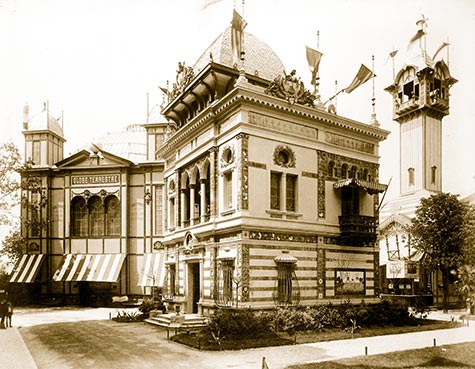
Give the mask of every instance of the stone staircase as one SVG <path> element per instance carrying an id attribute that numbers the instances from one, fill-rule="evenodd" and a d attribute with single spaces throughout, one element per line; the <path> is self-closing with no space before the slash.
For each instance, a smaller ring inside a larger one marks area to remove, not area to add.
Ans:
<path id="1" fill-rule="evenodd" d="M 206 327 L 208 323 L 208 318 L 197 314 L 182 314 L 178 315 L 174 313 L 162 314 L 151 311 L 148 319 L 145 319 L 145 322 L 159 326 L 165 328 L 171 328 L 183 330 L 188 330 L 198 328 Z"/>

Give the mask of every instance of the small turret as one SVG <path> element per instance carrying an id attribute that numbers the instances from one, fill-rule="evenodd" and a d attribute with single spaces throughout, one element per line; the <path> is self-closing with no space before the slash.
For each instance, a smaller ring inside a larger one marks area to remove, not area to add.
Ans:
<path id="1" fill-rule="evenodd" d="M 59 123 L 59 118 L 54 118 L 50 113 L 49 108 L 46 102 L 43 109 L 40 113 L 35 115 L 30 118 L 29 113 L 29 106 L 25 105 L 23 109 L 23 134 L 25 138 L 25 160 L 33 162 L 35 166 L 47 167 L 51 167 L 57 162 L 63 160 L 63 150 L 65 141 L 62 127 Z"/>

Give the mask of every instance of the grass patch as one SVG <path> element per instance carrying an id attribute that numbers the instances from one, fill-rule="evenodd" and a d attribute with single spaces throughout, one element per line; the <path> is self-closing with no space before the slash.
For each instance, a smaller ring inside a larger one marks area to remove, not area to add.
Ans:
<path id="1" fill-rule="evenodd" d="M 310 331 L 300 332 L 290 335 L 286 333 L 271 333 L 265 334 L 255 337 L 245 339 L 230 337 L 223 337 L 218 339 L 212 336 L 208 329 L 203 329 L 199 331 L 189 332 L 181 332 L 169 338 L 176 342 L 195 348 L 203 350 L 237 350 L 264 347 L 320 342 L 365 337 L 415 332 L 439 329 L 447 329 L 464 325 L 460 323 L 432 320 L 423 319 L 417 321 L 418 325 L 408 326 L 365 327 L 358 330 L 353 334 L 341 329 L 329 329 L 321 331 Z"/>
<path id="2" fill-rule="evenodd" d="M 282 335 L 281 334 L 271 333 L 252 338 L 242 339 L 232 339 L 225 337 L 223 337 L 218 340 L 211 335 L 210 331 L 206 330 L 202 330 L 197 332 L 188 332 L 180 333 L 171 337 L 171 340 L 197 349 L 214 351 L 219 350 L 238 350 L 262 347 L 290 345 L 294 343 L 291 337 Z"/>
<path id="3" fill-rule="evenodd" d="M 385 369 L 389 368 L 398 369 L 421 368 L 429 369 L 466 368 L 474 368 L 473 359 L 475 356 L 475 342 L 465 343 L 420 349 L 395 352 L 369 356 L 362 356 L 353 358 L 309 364 L 302 364 L 289 366 L 285 369 Z"/>

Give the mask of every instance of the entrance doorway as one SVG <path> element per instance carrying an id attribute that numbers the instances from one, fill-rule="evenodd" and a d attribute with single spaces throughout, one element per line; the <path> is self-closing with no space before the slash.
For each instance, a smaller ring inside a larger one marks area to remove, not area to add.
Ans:
<path id="1" fill-rule="evenodd" d="M 191 263 L 188 265 L 189 277 L 188 285 L 189 289 L 189 294 L 188 299 L 191 303 L 191 311 L 187 310 L 192 313 L 198 313 L 198 305 L 200 298 L 200 263 Z"/>

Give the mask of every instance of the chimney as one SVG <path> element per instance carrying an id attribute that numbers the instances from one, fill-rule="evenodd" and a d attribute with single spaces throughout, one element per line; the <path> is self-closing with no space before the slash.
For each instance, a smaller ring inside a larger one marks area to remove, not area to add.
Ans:
<path id="1" fill-rule="evenodd" d="M 26 103 L 23 109 L 23 130 L 28 130 L 29 112 L 29 107 L 27 103 Z"/>

